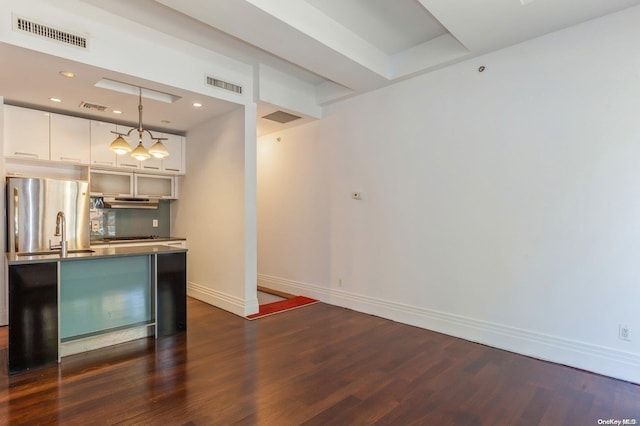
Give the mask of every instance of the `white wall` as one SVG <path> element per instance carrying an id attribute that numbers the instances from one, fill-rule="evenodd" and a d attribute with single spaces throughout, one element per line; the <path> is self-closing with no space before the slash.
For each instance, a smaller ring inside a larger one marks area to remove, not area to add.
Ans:
<path id="1" fill-rule="evenodd" d="M 255 201 L 249 206 L 247 200 L 255 191 L 255 179 L 247 179 L 246 165 L 255 170 L 255 135 L 246 135 L 244 106 L 189 131 L 186 138 L 186 157 L 188 174 L 179 180 L 180 199 L 172 204 L 172 234 L 187 238 L 189 247 L 188 258 L 188 294 L 206 302 L 243 316 L 257 312 L 255 252 L 255 224 L 251 227 L 246 226 L 253 218 L 255 222 Z M 254 153 L 246 152 L 246 138 L 251 140 Z M 253 109 L 253 127 L 255 131 L 255 109 Z"/>
<path id="2" fill-rule="evenodd" d="M 285 132 L 260 138 L 258 144 L 258 269 L 261 274 L 283 277 L 293 280 L 317 283 L 330 283 L 329 243 L 330 220 L 328 176 L 325 175 L 328 159 L 322 158 L 324 150 L 317 137 L 318 121 L 305 126 L 295 127 Z"/>
<path id="3" fill-rule="evenodd" d="M 634 53 L 640 34 L 640 8 L 634 8 L 332 105 L 321 122 L 261 138 L 258 144 L 259 284 L 321 299 L 325 301 L 514 351 L 640 383 L 640 322 L 637 315 L 640 296 L 640 57 Z M 618 340 L 619 323 L 631 328 L 631 342 Z M 351 200 L 351 191 L 362 191 L 362 201 Z"/>

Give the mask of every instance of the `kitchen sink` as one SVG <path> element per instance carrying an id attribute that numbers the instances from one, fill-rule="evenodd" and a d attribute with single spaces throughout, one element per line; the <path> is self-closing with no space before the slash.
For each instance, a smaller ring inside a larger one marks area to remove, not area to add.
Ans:
<path id="1" fill-rule="evenodd" d="M 15 254 L 18 256 L 31 256 L 54 255 L 60 255 L 60 250 L 51 250 L 49 251 L 45 251 L 23 252 L 19 252 Z M 72 250 L 68 250 L 68 254 L 73 254 L 92 253 L 96 251 L 89 249 L 74 249 Z"/>

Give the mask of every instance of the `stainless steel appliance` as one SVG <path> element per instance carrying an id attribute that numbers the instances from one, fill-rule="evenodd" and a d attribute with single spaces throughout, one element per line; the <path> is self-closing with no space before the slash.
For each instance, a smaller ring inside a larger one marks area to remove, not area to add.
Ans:
<path id="1" fill-rule="evenodd" d="M 21 253 L 48 252 L 58 249 L 64 251 L 64 239 L 69 252 L 76 250 L 88 249 L 90 245 L 89 224 L 89 187 L 87 181 L 16 177 L 7 177 L 7 251 Z"/>
<path id="2" fill-rule="evenodd" d="M 159 199 L 141 198 L 119 197 L 102 197 L 102 208 L 121 209 L 153 209 L 157 210 L 159 205 Z"/>

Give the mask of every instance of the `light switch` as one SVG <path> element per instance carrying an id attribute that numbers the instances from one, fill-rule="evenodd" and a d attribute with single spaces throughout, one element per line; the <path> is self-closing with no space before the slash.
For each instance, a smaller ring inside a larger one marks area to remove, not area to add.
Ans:
<path id="1" fill-rule="evenodd" d="M 157 226 L 158 228 L 158 221 L 157 219 L 153 219 L 152 223 L 152 227 L 156 228 Z"/>

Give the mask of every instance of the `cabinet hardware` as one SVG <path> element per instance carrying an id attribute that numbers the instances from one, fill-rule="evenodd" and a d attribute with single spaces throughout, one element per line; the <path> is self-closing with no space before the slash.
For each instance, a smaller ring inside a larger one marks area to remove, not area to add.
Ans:
<path id="1" fill-rule="evenodd" d="M 19 152 L 15 152 L 14 154 L 18 156 L 25 156 L 34 158 L 38 158 L 39 157 L 38 154 L 31 153 Z"/>

